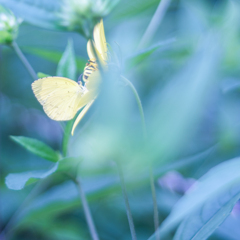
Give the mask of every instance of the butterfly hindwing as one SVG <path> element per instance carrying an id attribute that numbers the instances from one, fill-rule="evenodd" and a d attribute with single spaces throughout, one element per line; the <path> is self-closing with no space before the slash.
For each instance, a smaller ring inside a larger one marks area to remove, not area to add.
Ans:
<path id="1" fill-rule="evenodd" d="M 83 93 L 83 91 L 79 85 L 74 81 L 67 78 L 59 77 L 48 77 L 46 78 L 39 79 L 32 83 L 32 88 L 35 95 L 38 100 L 43 106 L 45 112 L 51 119 L 59 121 L 71 120 L 79 109 L 79 102 L 81 102 L 81 98 Z"/>

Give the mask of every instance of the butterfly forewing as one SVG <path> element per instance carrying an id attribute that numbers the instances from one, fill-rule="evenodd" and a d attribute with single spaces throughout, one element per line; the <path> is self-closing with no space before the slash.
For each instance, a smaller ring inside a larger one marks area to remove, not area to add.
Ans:
<path id="1" fill-rule="evenodd" d="M 35 95 L 38 100 L 43 106 L 45 112 L 51 119 L 59 121 L 63 121 L 72 119 L 75 115 L 79 108 L 83 91 L 79 85 L 74 81 L 67 78 L 59 77 L 48 77 L 46 78 L 39 79 L 32 83 L 32 88 Z"/>

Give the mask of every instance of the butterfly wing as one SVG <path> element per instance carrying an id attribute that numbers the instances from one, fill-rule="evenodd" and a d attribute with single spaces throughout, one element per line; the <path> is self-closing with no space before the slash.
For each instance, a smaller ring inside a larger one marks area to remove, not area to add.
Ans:
<path id="1" fill-rule="evenodd" d="M 101 76 L 99 72 L 100 71 L 94 71 L 89 77 L 87 83 L 86 81 L 86 86 L 88 90 L 82 97 L 80 102 L 79 103 L 78 107 L 80 108 L 84 107 L 76 119 L 72 128 L 72 136 L 74 132 L 76 127 L 84 116 L 95 100 L 99 92 L 99 89 L 101 81 Z"/>
<path id="2" fill-rule="evenodd" d="M 82 108 L 83 107 L 97 97 L 97 96 L 99 92 L 101 81 L 101 76 L 99 70 L 92 72 L 89 77 L 87 81 L 86 82 L 85 86 L 87 90 L 87 92 L 86 90 L 81 98 L 81 99 L 78 103 L 78 109 Z"/>
<path id="3" fill-rule="evenodd" d="M 45 113 L 52 119 L 58 121 L 63 121 L 72 119 L 80 108 L 80 104 L 83 93 L 83 91 L 79 85 L 74 81 L 67 78 L 59 77 L 49 77 L 45 78 L 39 79 L 32 83 L 32 88 L 35 95 L 38 100 L 43 106 Z"/>

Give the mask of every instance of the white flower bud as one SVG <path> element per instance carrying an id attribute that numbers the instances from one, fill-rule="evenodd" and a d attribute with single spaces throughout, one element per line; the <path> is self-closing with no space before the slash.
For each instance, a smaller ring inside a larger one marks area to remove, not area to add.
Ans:
<path id="1" fill-rule="evenodd" d="M 11 11 L 6 9 L 0 5 L 0 43 L 3 44 L 11 44 L 13 40 L 17 37 L 19 24 L 23 21 L 21 19 L 17 19 Z"/>
<path id="2" fill-rule="evenodd" d="M 117 3 L 119 0 L 63 0 L 61 11 L 59 15 L 60 19 L 60 25 L 66 28 L 71 31 L 76 31 L 88 38 L 90 38 L 92 34 L 94 26 L 100 21 L 100 19 L 107 15 Z"/>

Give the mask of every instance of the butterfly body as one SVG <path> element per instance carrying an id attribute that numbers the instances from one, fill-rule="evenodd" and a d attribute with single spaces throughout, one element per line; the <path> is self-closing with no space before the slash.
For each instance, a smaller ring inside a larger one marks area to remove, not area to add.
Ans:
<path id="1" fill-rule="evenodd" d="M 97 70 L 98 70 L 98 66 L 96 60 L 94 59 L 90 59 L 86 64 L 86 65 L 84 69 L 83 76 L 83 80 L 85 83 L 88 79 L 91 73 Z"/>

